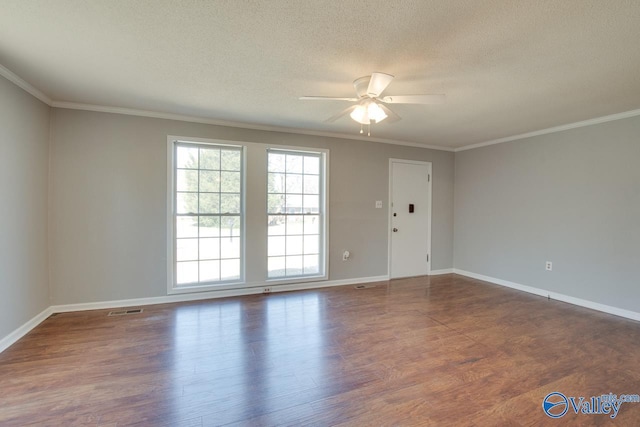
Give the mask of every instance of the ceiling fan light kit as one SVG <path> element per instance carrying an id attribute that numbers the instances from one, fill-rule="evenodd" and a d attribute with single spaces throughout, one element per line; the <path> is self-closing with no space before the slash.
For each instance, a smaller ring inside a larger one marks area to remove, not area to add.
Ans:
<path id="1" fill-rule="evenodd" d="M 440 104 L 445 102 L 445 95 L 440 94 L 432 95 L 411 95 L 389 96 L 382 97 L 381 95 L 394 78 L 394 76 L 389 74 L 376 72 L 368 76 L 364 76 L 354 80 L 353 84 L 358 98 L 314 96 L 304 96 L 299 98 L 302 100 L 325 100 L 359 102 L 349 107 L 326 120 L 326 122 L 333 122 L 342 117 L 348 114 L 353 120 L 361 125 L 360 133 L 363 133 L 363 125 L 369 126 L 373 123 L 379 123 L 388 118 L 390 122 L 402 119 L 384 104 L 400 103 L 407 104 Z M 370 127 L 368 134 L 370 137 Z"/>
<path id="2" fill-rule="evenodd" d="M 355 121 L 361 124 L 370 124 L 373 120 L 376 124 L 388 117 L 384 111 L 376 102 L 371 99 L 365 99 L 350 113 L 350 117 Z"/>

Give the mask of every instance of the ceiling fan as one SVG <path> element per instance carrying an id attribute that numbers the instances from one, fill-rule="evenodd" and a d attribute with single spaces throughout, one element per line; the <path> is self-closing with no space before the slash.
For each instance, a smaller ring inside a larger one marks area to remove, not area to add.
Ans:
<path id="1" fill-rule="evenodd" d="M 380 122 L 388 118 L 390 123 L 402 119 L 384 104 L 441 104 L 445 102 L 446 98 L 444 94 L 403 95 L 395 96 L 381 96 L 383 92 L 395 77 L 385 73 L 375 72 L 368 76 L 360 77 L 353 82 L 358 98 L 315 96 L 304 96 L 298 99 L 303 100 L 327 100 L 357 102 L 349 107 L 329 118 L 325 121 L 331 123 L 348 114 L 355 121 L 361 124 L 360 133 L 363 133 L 363 125 L 369 125 Z M 370 136 L 370 126 L 368 132 Z"/>

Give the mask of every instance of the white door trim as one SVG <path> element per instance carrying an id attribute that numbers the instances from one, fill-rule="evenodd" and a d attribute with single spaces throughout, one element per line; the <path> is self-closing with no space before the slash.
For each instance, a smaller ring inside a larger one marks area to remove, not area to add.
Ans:
<path id="1" fill-rule="evenodd" d="M 387 274 L 390 279 L 392 278 L 391 264 L 392 260 L 391 242 L 392 236 L 392 194 L 393 184 L 392 167 L 394 163 L 400 163 L 422 165 L 426 165 L 427 167 L 430 178 L 428 182 L 428 221 L 427 225 L 428 229 L 428 234 L 427 249 L 429 256 L 427 266 L 427 274 L 431 275 L 432 255 L 431 241 L 432 239 L 432 186 L 433 181 L 432 162 L 390 158 L 388 172 L 389 179 L 388 200 L 388 263 Z"/>

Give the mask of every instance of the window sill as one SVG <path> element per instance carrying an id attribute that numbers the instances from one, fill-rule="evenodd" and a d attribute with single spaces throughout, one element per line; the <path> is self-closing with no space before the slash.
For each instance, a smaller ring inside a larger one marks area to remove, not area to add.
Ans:
<path id="1" fill-rule="evenodd" d="M 237 281 L 235 282 L 226 282 L 218 284 L 196 285 L 187 285 L 183 286 L 173 287 L 168 290 L 168 295 L 195 293 L 235 289 L 247 287 L 245 281 Z"/>
<path id="2" fill-rule="evenodd" d="M 271 285 L 287 284 L 294 283 L 302 283 L 311 282 L 324 281 L 328 280 L 328 275 L 317 275 L 315 276 L 299 276 L 284 278 L 279 278 L 267 279 L 264 283 Z"/>

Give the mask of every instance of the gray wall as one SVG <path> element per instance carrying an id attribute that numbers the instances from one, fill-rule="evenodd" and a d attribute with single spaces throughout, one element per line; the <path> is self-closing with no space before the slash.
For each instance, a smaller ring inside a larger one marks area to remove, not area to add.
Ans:
<path id="1" fill-rule="evenodd" d="M 455 215 L 454 262 L 455 268 L 637 312 L 640 306 L 640 116 L 457 153 L 455 160 Z M 553 271 L 545 272 L 544 265 L 546 260 L 553 261 Z"/>
<path id="2" fill-rule="evenodd" d="M 47 195 L 49 123 L 50 108 L 4 78 L 0 76 L 0 295 L 0 338 L 9 334 L 49 306 L 47 239 Z"/>
<path id="3" fill-rule="evenodd" d="M 330 148 L 330 233 L 329 260 L 330 280 L 387 275 L 387 248 L 388 158 L 398 158 L 431 161 L 433 165 L 432 269 L 452 268 L 453 264 L 453 201 L 454 155 L 450 152 L 360 141 L 243 129 L 122 115 L 60 109 L 55 109 L 53 115 L 55 133 L 51 145 L 51 282 L 53 305 L 166 295 L 166 229 L 167 135 L 171 135 L 322 148 Z M 341 251 L 348 248 L 353 255 L 349 262 L 341 262 Z M 259 275 L 249 264 L 247 274 L 248 280 Z M 383 200 L 385 209 L 374 209 L 374 200 Z M 248 199 L 264 191 L 248 188 Z M 247 228 L 255 227 L 249 214 Z M 247 242 L 247 246 L 265 244 L 259 242 Z"/>
<path id="4" fill-rule="evenodd" d="M 456 268 L 638 312 L 640 266 L 640 143 L 640 117 L 632 118 L 456 153 L 454 193 L 454 154 L 448 152 L 351 140 L 252 130 L 130 116 L 50 108 L 0 77 L 0 284 L 0 338 L 11 332 L 52 304 L 65 304 L 166 295 L 166 136 L 172 135 L 330 149 L 330 280 L 386 275 L 387 263 L 388 158 L 403 158 L 433 162 L 433 269 Z M 343 249 L 349 249 L 353 256 L 346 264 L 339 259 Z M 247 197 L 258 199 L 263 190 L 249 188 Z M 546 259 L 554 262 L 553 272 L 543 270 Z M 385 209 L 374 209 L 374 200 L 384 200 Z M 265 245 L 260 240 L 247 245 Z M 260 273 L 248 271 L 249 278 Z"/>

